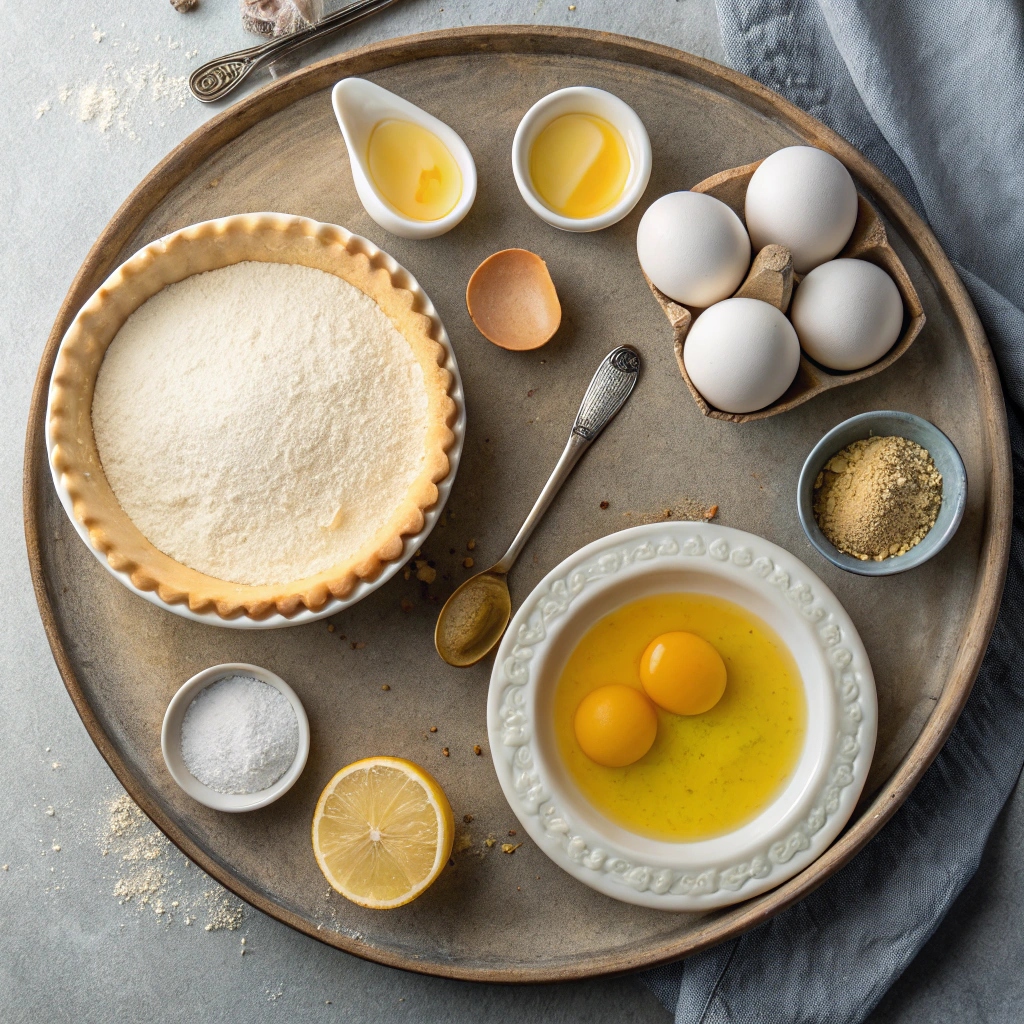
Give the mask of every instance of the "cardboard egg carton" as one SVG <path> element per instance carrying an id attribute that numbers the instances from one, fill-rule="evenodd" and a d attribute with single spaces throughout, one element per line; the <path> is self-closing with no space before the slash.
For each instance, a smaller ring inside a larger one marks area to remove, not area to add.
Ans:
<path id="1" fill-rule="evenodd" d="M 862 369 L 846 372 L 830 370 L 810 359 L 802 350 L 797 374 L 787 391 L 772 404 L 751 413 L 737 414 L 721 411 L 709 405 L 690 380 L 683 361 L 685 339 L 693 322 L 703 310 L 675 302 L 647 281 L 672 326 L 674 349 L 680 372 L 698 407 L 705 416 L 738 423 L 764 419 L 790 410 L 827 390 L 866 379 L 886 369 L 904 354 L 923 328 L 926 318 L 918 295 L 902 262 L 890 244 L 882 221 L 872 206 L 862 195 L 858 195 L 858 217 L 850 240 L 836 258 L 857 258 L 873 263 L 885 270 L 894 281 L 903 301 L 904 319 L 899 338 L 882 358 Z M 794 273 L 791 254 L 783 245 L 768 245 L 758 252 L 745 279 L 733 296 L 760 299 L 787 313 L 794 286 L 802 277 Z M 711 195 L 728 205 L 745 224 L 744 208 L 748 183 L 761 161 L 719 172 L 692 187 L 692 191 Z"/>

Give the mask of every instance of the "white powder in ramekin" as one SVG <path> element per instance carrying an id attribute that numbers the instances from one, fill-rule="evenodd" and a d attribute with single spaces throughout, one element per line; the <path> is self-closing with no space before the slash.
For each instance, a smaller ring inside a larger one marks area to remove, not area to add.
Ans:
<path id="1" fill-rule="evenodd" d="M 295 712 L 287 697 L 276 688 L 251 676 L 238 674 L 222 678 L 201 691 L 186 708 L 181 727 L 181 754 L 188 771 L 200 782 L 219 793 L 230 794 L 251 794 L 264 791 L 278 781 L 294 763 L 299 743 L 299 728 Z"/>

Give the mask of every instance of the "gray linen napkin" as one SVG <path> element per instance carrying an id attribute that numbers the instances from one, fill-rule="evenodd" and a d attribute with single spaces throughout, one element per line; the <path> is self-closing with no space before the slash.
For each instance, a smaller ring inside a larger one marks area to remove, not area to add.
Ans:
<path id="1" fill-rule="evenodd" d="M 1024 763 L 1024 616 L 1024 436 L 1016 417 L 1024 405 L 1024 12 L 1018 0 L 993 0 L 977 5 L 928 0 L 716 0 L 728 60 L 735 68 L 774 89 L 842 134 L 883 169 L 929 222 L 971 294 L 995 351 L 1007 395 L 1015 476 L 1014 525 L 1009 573 L 997 626 L 973 692 L 947 744 L 910 798 L 878 836 L 849 865 L 803 901 L 739 939 L 643 977 L 681 1024 L 828 1022 L 846 1024 L 862 1021 L 921 948 L 976 870 L 986 841 Z"/>

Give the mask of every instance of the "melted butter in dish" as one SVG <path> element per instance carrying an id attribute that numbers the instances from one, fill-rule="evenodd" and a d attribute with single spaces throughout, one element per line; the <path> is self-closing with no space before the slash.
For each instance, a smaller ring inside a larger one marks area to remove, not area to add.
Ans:
<path id="1" fill-rule="evenodd" d="M 462 176 L 456 160 L 437 136 L 422 126 L 404 120 L 386 119 L 377 124 L 370 135 L 367 158 L 371 178 L 383 198 L 402 215 L 418 221 L 434 221 L 446 216 L 457 204 L 462 194 Z"/>
<path id="2" fill-rule="evenodd" d="M 570 113 L 556 118 L 540 132 L 530 151 L 530 173 L 534 186 L 545 203 L 555 212 L 571 218 L 582 219 L 596 216 L 611 208 L 622 196 L 631 167 L 629 152 L 620 132 L 605 119 L 592 114 Z"/>
<path id="3" fill-rule="evenodd" d="M 555 728 L 559 752 L 575 786 L 594 808 L 621 827 L 638 834 L 668 842 L 700 841 L 732 831 L 755 817 L 775 798 L 795 769 L 803 745 L 807 714 L 802 681 L 792 655 L 768 624 L 732 602 L 696 593 L 667 593 L 638 600 L 612 612 L 590 629 L 573 651 L 557 683 L 554 702 Z M 607 768 L 589 759 L 579 746 L 573 727 L 574 713 L 587 694 L 605 685 L 624 684 L 640 688 L 640 660 L 653 638 L 671 631 L 688 631 L 711 643 L 720 654 L 727 668 L 727 684 L 720 702 L 702 715 L 676 715 L 658 708 L 658 734 L 649 752 L 635 763 L 619 768 Z"/>

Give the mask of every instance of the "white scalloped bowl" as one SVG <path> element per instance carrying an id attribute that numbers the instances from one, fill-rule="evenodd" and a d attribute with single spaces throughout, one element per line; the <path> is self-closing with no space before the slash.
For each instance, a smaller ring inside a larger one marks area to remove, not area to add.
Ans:
<path id="1" fill-rule="evenodd" d="M 851 816 L 867 776 L 875 744 L 878 705 L 868 656 L 849 616 L 821 580 L 791 553 L 755 535 L 716 525 L 678 522 L 641 526 L 598 540 L 570 556 L 543 579 L 514 616 L 496 656 L 488 698 L 488 732 L 495 768 L 509 804 L 530 836 L 555 863 L 584 883 L 614 899 L 671 911 L 702 911 L 733 904 L 771 889 L 802 871 L 831 844 Z M 727 599 L 749 610 L 773 628 L 795 657 L 804 686 L 808 713 L 805 740 L 796 768 L 783 788 L 755 818 L 722 836 L 695 842 L 663 842 L 633 833 L 608 820 L 585 799 L 560 760 L 555 735 L 552 697 L 561 671 L 580 638 L 603 616 L 629 602 L 661 592 L 699 592 Z"/>

